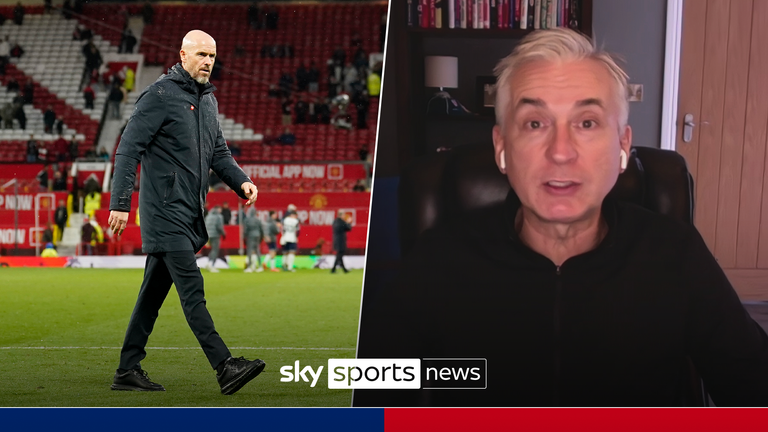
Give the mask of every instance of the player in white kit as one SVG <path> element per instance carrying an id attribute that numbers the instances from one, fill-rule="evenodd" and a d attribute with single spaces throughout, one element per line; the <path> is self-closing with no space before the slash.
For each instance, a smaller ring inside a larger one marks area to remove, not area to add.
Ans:
<path id="1" fill-rule="evenodd" d="M 295 255 L 297 248 L 297 234 L 299 227 L 299 221 L 296 212 L 290 212 L 285 218 L 282 225 L 282 234 L 280 242 L 282 247 L 284 259 L 284 265 L 288 271 L 296 272 L 293 267 Z"/>

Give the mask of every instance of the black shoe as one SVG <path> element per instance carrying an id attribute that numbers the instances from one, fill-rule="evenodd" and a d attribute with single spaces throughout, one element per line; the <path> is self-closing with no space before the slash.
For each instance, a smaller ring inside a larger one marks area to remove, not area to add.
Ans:
<path id="1" fill-rule="evenodd" d="M 250 361 L 242 357 L 237 358 L 229 357 L 225 362 L 224 370 L 216 376 L 221 388 L 221 393 L 225 395 L 230 395 L 236 392 L 251 380 L 261 373 L 265 366 L 265 362 L 259 359 Z"/>
<path id="2" fill-rule="evenodd" d="M 145 371 L 141 369 L 131 369 L 124 373 L 116 372 L 113 383 L 110 388 L 113 390 L 138 391 L 165 391 L 165 389 L 162 385 L 152 382 Z"/>

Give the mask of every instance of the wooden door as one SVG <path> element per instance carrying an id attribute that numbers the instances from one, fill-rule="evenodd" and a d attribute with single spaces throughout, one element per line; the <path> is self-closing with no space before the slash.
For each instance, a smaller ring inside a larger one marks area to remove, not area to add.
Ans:
<path id="1" fill-rule="evenodd" d="M 678 116 L 677 151 L 685 157 L 695 182 L 695 224 L 743 300 L 768 300 L 768 160 L 766 128 L 768 124 L 768 0 L 685 0 L 683 15 Z M 692 113 L 694 126 L 690 142 L 684 140 L 684 116 Z"/>

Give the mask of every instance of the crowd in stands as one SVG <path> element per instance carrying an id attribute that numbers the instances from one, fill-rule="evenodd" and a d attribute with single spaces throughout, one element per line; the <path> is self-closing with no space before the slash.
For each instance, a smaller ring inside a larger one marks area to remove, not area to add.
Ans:
<path id="1" fill-rule="evenodd" d="M 320 71 L 312 61 L 309 66 L 301 64 L 294 74 L 283 72 L 277 84 L 269 85 L 268 97 L 281 99 L 281 113 L 283 126 L 294 124 L 331 124 L 340 129 L 353 130 L 351 118 L 346 109 L 351 102 L 356 110 L 356 129 L 368 129 L 367 119 L 372 97 L 378 97 L 380 93 L 382 66 L 379 62 L 369 69 L 368 57 L 362 48 L 359 34 L 352 38 L 353 47 L 357 48 L 353 61 L 346 63 L 346 51 L 338 46 L 327 63 L 327 73 L 328 95 L 324 98 L 317 94 L 321 77 Z M 264 131 L 264 145 L 276 142 L 269 139 L 271 130 Z M 296 141 L 277 141 L 286 144 L 294 144 Z M 336 114 L 332 113 L 332 108 L 336 108 Z"/>
<path id="2" fill-rule="evenodd" d="M 61 133 L 56 141 L 38 141 L 32 133 L 26 144 L 26 162 L 31 163 L 41 163 L 72 162 L 80 157 L 80 149 L 83 145 L 74 134 L 68 142 Z M 104 147 L 97 148 L 95 144 L 86 150 L 81 158 L 92 160 L 101 160 L 108 161 L 111 157 Z"/>

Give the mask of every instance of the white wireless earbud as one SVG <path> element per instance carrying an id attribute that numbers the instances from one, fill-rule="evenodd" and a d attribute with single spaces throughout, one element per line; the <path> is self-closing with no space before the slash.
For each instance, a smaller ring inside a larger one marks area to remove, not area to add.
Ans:
<path id="1" fill-rule="evenodd" d="M 505 155 L 505 151 L 502 151 L 500 154 L 500 169 L 502 173 L 505 173 L 506 169 Z"/>
<path id="2" fill-rule="evenodd" d="M 628 162 L 628 160 L 627 153 L 622 149 L 620 152 L 620 166 L 622 170 L 626 170 Z"/>

